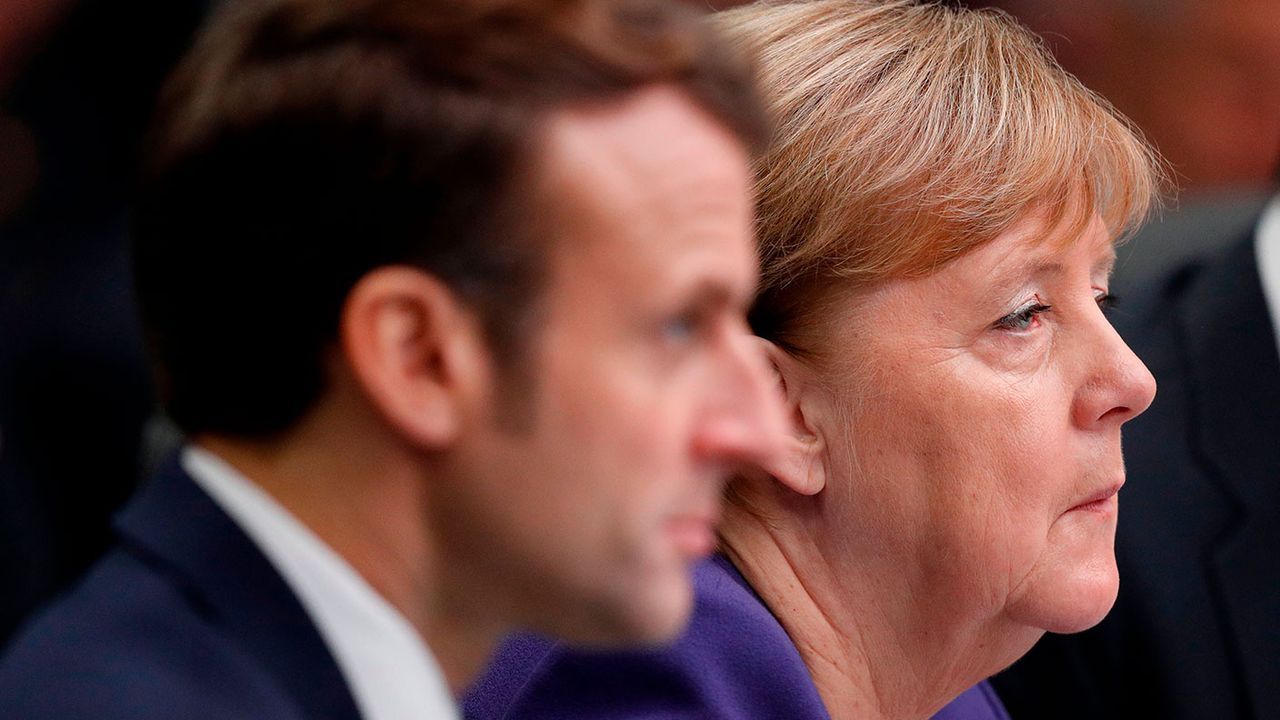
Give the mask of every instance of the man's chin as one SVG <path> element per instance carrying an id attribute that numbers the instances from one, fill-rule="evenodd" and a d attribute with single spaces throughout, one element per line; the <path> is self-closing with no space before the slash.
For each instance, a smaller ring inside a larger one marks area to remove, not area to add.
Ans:
<path id="1" fill-rule="evenodd" d="M 598 606 L 587 621 L 557 630 L 554 634 L 574 645 L 591 648 L 610 649 L 626 647 L 651 647 L 664 645 L 676 639 L 686 629 L 693 607 L 692 587 L 686 575 L 682 583 L 670 583 L 668 588 L 658 589 L 651 585 L 641 591 L 613 598 L 613 602 Z"/>

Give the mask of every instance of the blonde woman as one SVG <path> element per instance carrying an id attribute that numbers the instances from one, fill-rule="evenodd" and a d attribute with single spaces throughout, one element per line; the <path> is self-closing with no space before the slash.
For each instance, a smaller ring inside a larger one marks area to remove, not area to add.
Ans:
<path id="1" fill-rule="evenodd" d="M 759 58 L 764 86 L 779 124 L 770 151 L 756 167 L 763 283 L 754 318 L 788 403 L 793 425 L 786 460 L 734 483 L 720 533 L 720 554 L 696 570 L 697 604 L 691 629 L 671 648 L 621 653 L 581 653 L 528 636 L 510 641 L 466 704 L 475 718 L 926 718 L 936 713 L 969 720 L 1006 717 L 984 680 L 1025 653 L 1044 632 L 1082 631 L 1106 615 L 1117 589 L 1113 542 L 1123 470 L 1120 427 L 1150 405 L 1155 382 L 1105 317 L 1115 238 L 1143 218 L 1159 184 L 1159 164 L 1126 122 L 1053 62 L 1036 38 L 1002 14 L 899 1 L 824 0 L 800 4 L 758 4 L 720 14 L 715 22 Z"/>

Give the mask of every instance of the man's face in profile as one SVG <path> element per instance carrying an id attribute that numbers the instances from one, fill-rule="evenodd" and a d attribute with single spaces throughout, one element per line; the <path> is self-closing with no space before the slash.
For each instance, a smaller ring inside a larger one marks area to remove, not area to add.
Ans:
<path id="1" fill-rule="evenodd" d="M 469 549 L 468 571 L 490 573 L 520 616 L 536 629 L 578 641 L 602 643 L 661 641 L 680 631 L 692 607 L 688 564 L 712 552 L 723 483 L 732 468 L 758 461 L 773 450 L 781 431 L 781 408 L 761 358 L 756 355 L 743 318 L 757 281 L 747 157 L 738 140 L 675 90 L 654 87 L 604 107 L 561 112 L 551 118 L 544 136 L 543 167 L 532 206 L 550 235 L 541 327 L 532 333 L 526 349 L 527 398 L 495 397 L 492 408 L 518 403 L 529 421 L 514 431 L 495 417 L 466 446 L 467 477 L 474 480 L 450 506 L 452 522 L 485 529 L 488 540 Z"/>

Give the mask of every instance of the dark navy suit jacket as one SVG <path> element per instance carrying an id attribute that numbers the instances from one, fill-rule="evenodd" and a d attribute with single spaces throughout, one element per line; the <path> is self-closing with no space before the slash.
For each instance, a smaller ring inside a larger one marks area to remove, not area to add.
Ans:
<path id="1" fill-rule="evenodd" d="M 719 555 L 698 565 L 694 574 L 695 608 L 690 628 L 671 646 L 659 650 L 615 652 L 579 652 L 530 634 L 514 637 L 503 645 L 492 664 L 463 700 L 467 720 L 587 720 L 593 718 L 628 720 L 823 720 L 830 718 L 802 659 L 778 621 L 728 560 Z M 939 720 L 1008 720 L 1000 702 L 986 682 L 968 691 L 936 716 Z"/>
<path id="2" fill-rule="evenodd" d="M 118 543 L 89 573 L 77 587 L 43 611 L 13 640 L 0 664 L 0 717 L 8 719 L 243 718 L 356 720 L 360 714 L 332 656 L 295 596 L 250 539 L 174 462 L 141 491 L 116 520 Z"/>
<path id="3" fill-rule="evenodd" d="M 1051 719 L 1156 717 L 1172 720 L 1280 718 L 1280 356 L 1260 283 L 1252 237 L 1244 237 L 1230 247 L 1186 264 L 1140 295 L 1141 304 L 1117 309 L 1116 326 L 1157 378 L 1160 390 L 1151 409 L 1124 426 L 1124 447 L 1128 479 L 1121 496 L 1116 548 L 1122 581 L 1116 607 L 1098 627 L 1075 636 L 1046 636 L 1032 652 L 995 680 L 1015 717 Z"/>

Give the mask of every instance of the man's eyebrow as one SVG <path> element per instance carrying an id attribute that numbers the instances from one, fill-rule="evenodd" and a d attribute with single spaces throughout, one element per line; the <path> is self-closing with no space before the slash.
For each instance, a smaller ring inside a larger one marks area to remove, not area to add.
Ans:
<path id="1" fill-rule="evenodd" d="M 710 309 L 724 307 L 747 309 L 754 301 L 756 288 L 754 284 L 745 284 L 741 286 L 719 277 L 706 277 L 698 280 L 686 296 L 686 303 L 695 307 Z"/>

